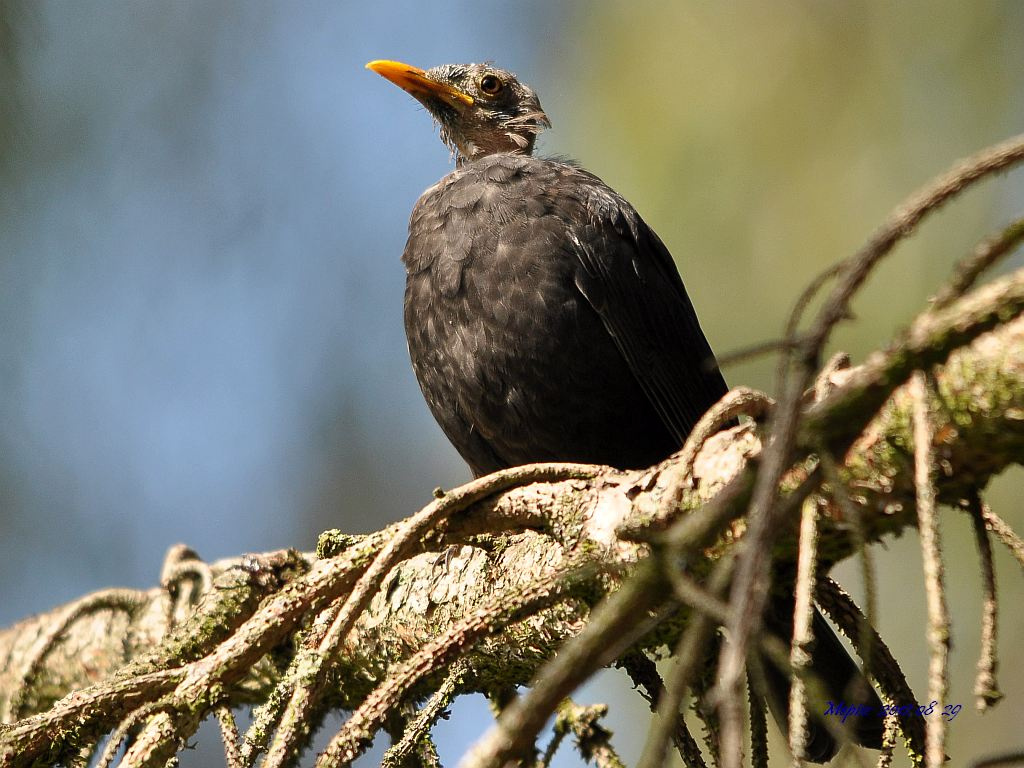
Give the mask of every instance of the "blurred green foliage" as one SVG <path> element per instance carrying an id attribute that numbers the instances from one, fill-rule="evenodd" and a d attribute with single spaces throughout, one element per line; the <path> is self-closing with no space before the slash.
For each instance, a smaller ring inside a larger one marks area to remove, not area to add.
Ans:
<path id="1" fill-rule="evenodd" d="M 721 352 L 778 335 L 795 296 L 813 274 L 855 249 L 898 201 L 960 157 L 1019 130 L 1024 116 L 1019 96 L 1024 86 L 1024 5 L 1015 2 L 939 3 L 843 2 L 648 2 L 581 3 L 570 25 L 579 41 L 604 41 L 599 48 L 570 48 L 570 63 L 560 63 L 560 91 L 542 94 L 557 123 L 559 144 L 624 192 L 656 228 L 677 258 L 715 348 Z M 870 349 L 915 312 L 958 256 L 1015 212 L 1006 187 L 989 186 L 947 210 L 891 260 L 857 303 L 859 322 L 843 327 L 838 344 L 856 354 Z M 770 388 L 769 367 L 759 365 L 733 370 L 731 380 Z M 1019 178 L 1013 195 L 1023 204 Z"/>

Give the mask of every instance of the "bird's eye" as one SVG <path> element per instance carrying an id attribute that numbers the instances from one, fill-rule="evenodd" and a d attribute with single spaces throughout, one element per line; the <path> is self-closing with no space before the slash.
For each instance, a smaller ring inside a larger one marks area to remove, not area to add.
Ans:
<path id="1" fill-rule="evenodd" d="M 501 92 L 504 86 L 504 84 L 500 78 L 493 74 L 486 74 L 480 79 L 479 86 L 480 90 L 485 94 L 493 96 Z"/>

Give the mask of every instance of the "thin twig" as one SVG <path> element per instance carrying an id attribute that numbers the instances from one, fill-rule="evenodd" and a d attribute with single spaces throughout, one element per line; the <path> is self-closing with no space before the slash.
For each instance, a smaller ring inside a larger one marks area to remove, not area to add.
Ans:
<path id="1" fill-rule="evenodd" d="M 793 632 L 790 655 L 790 661 L 796 673 L 790 689 L 789 712 L 789 747 L 795 768 L 802 766 L 806 758 L 807 726 L 806 692 L 801 671 L 807 670 L 811 663 L 810 649 L 814 641 L 812 625 L 815 572 L 817 557 L 817 527 L 818 501 L 812 497 L 803 502 L 799 538 Z"/>
<path id="2" fill-rule="evenodd" d="M 798 339 L 798 330 L 804 313 L 814 298 L 824 287 L 831 280 L 837 277 L 847 265 L 847 261 L 839 261 L 818 273 L 804 289 L 796 300 L 788 318 L 783 341 L 780 347 L 788 352 L 795 351 L 797 344 L 803 339 Z"/>
<path id="3" fill-rule="evenodd" d="M 108 589 L 90 594 L 65 606 L 60 616 L 46 626 L 46 631 L 37 638 L 32 647 L 21 660 L 21 668 L 17 676 L 19 683 L 7 701 L 5 710 L 0 710 L 0 722 L 12 722 L 20 719 L 33 680 L 46 658 L 70 627 L 81 618 L 103 611 L 117 611 L 131 614 L 146 603 L 145 597 L 136 590 L 122 589 Z"/>
<path id="4" fill-rule="evenodd" d="M 716 356 L 717 367 L 722 368 L 748 361 L 762 355 L 790 349 L 794 346 L 794 342 L 781 338 L 755 343 Z"/>
<path id="5" fill-rule="evenodd" d="M 748 701 L 750 724 L 751 768 L 768 768 L 768 754 L 766 709 L 767 705 L 764 697 L 755 687 L 752 675 L 748 665 Z M 763 669 L 760 673 L 763 682 Z"/>
<path id="6" fill-rule="evenodd" d="M 166 709 L 161 709 L 150 716 L 138 734 L 128 747 L 119 764 L 119 768 L 150 768 L 150 766 L 165 766 L 172 762 L 178 752 L 193 733 L 198 724 L 185 731 L 183 717 Z"/>
<path id="7" fill-rule="evenodd" d="M 403 765 L 404 761 L 413 755 L 419 742 L 428 736 L 431 729 L 442 716 L 451 702 L 458 688 L 462 683 L 462 678 L 466 671 L 466 664 L 457 661 L 451 668 L 443 683 L 418 712 L 399 741 L 390 747 L 382 757 L 381 768 L 397 768 Z"/>
<path id="8" fill-rule="evenodd" d="M 812 348 L 820 349 L 835 324 L 848 315 L 850 301 L 878 261 L 888 253 L 895 244 L 911 235 L 923 218 L 979 180 L 1008 168 L 1024 159 L 1024 133 L 987 148 L 959 163 L 943 175 L 932 181 L 896 209 L 860 251 L 849 260 L 838 277 L 837 283 L 818 316 L 811 332 Z"/>
<path id="9" fill-rule="evenodd" d="M 245 768 L 251 768 L 260 754 L 265 751 L 295 690 L 309 666 L 316 663 L 317 648 L 336 617 L 344 598 L 337 599 L 315 617 L 308 630 L 299 633 L 296 651 L 288 667 L 280 677 L 273 689 L 261 704 L 254 709 L 249 726 L 242 741 L 240 754 Z"/>
<path id="10" fill-rule="evenodd" d="M 224 747 L 226 768 L 243 768 L 244 764 L 240 752 L 240 739 L 236 722 L 230 707 L 226 705 L 217 706 L 215 713 L 220 729 L 222 741 Z"/>
<path id="11" fill-rule="evenodd" d="M 1012 766 L 1017 766 L 1024 765 L 1024 751 L 1013 752 L 986 758 L 971 763 L 970 768 L 1009 768 Z"/>
<path id="12" fill-rule="evenodd" d="M 849 314 L 850 301 L 876 264 L 901 240 L 913 232 L 924 217 L 976 181 L 1024 159 L 1024 139 L 1024 134 L 986 149 L 957 166 L 931 183 L 898 208 L 864 246 L 844 263 L 836 276 L 836 283 L 800 347 L 796 372 L 789 371 L 792 353 L 784 355 L 780 365 L 782 394 L 770 422 L 771 445 L 763 454 L 749 513 L 748 541 L 737 567 L 730 594 L 732 613 L 728 626 L 731 642 L 723 647 L 719 668 L 719 700 L 729 716 L 723 718 L 723 729 L 742 728 L 735 711 L 751 634 L 757 630 L 767 597 L 771 543 L 778 531 L 777 496 L 779 482 L 790 461 L 800 418 L 800 407 L 803 393 L 810 383 L 814 366 L 835 325 Z M 725 768 L 738 768 L 737 756 L 725 755 Z M 795 337 L 798 321 L 794 321 L 787 338 Z"/>
<path id="13" fill-rule="evenodd" d="M 699 654 L 688 688 L 690 702 L 689 709 L 700 722 L 704 748 L 712 764 L 718 765 L 721 748 L 720 727 L 714 707 L 707 704 L 707 695 L 713 684 L 712 661 L 717 654 L 722 639 L 717 630 L 724 621 L 727 611 L 724 601 L 711 593 L 684 573 L 683 569 L 679 567 L 680 560 L 676 559 L 676 567 L 672 566 L 672 560 L 665 559 L 666 572 L 677 599 L 697 613 L 709 616 L 716 631 L 711 632 Z M 682 698 L 680 698 L 679 715 L 683 716 Z"/>
<path id="14" fill-rule="evenodd" d="M 130 712 L 168 693 L 184 675 L 184 670 L 177 668 L 142 674 L 122 680 L 106 681 L 75 692 L 74 696 L 66 696 L 47 711 L 22 720 L 10 726 L 0 728 L 0 761 L 14 757 L 35 759 L 48 748 L 52 750 L 56 740 L 54 734 L 64 734 L 69 723 L 78 724 L 80 734 L 87 727 L 93 727 L 102 715 L 109 717 L 112 712 Z"/>
<path id="15" fill-rule="evenodd" d="M 304 675 L 304 684 L 295 688 L 281 718 L 280 725 L 267 751 L 264 768 L 282 768 L 310 736 L 307 720 L 310 713 L 317 707 L 325 689 L 330 662 L 357 620 L 394 566 L 413 552 L 421 536 L 444 520 L 483 498 L 515 486 L 533 482 L 590 478 L 602 471 L 601 467 L 577 464 L 532 464 L 495 473 L 471 482 L 440 497 L 405 522 L 380 552 L 349 594 L 344 604 L 309 661 L 309 666 Z"/>
<path id="16" fill-rule="evenodd" d="M 688 689 L 708 637 L 717 623 L 709 611 L 698 610 L 691 616 L 687 627 L 678 643 L 674 654 L 675 660 L 666 681 L 665 692 L 659 701 L 657 715 L 652 721 L 641 757 L 638 763 L 638 768 L 661 768 L 665 759 L 667 744 L 671 736 L 675 716 L 679 713 L 683 697 Z M 713 596 L 718 596 L 725 588 L 733 571 L 733 556 L 727 553 L 717 562 L 708 582 L 708 592 Z"/>
<path id="17" fill-rule="evenodd" d="M 895 715 L 891 713 L 887 713 L 884 718 L 882 744 L 877 764 L 877 768 L 890 768 L 894 754 L 898 729 L 898 721 Z"/>
<path id="18" fill-rule="evenodd" d="M 158 706 L 154 704 L 142 707 L 129 714 L 115 729 L 110 735 L 105 746 L 96 763 L 96 768 L 109 768 L 118 752 L 125 743 L 133 730 L 137 728 L 140 723 L 158 710 Z"/>
<path id="19" fill-rule="evenodd" d="M 382 758 L 381 768 L 442 768 L 438 751 L 429 731 L 431 723 L 426 732 L 420 734 L 418 739 L 409 742 L 407 754 L 399 761 Z M 385 756 L 403 740 L 410 726 L 418 714 L 416 707 L 410 699 L 400 703 L 389 712 L 381 726 L 390 738 L 391 747 L 385 752 Z"/>
<path id="20" fill-rule="evenodd" d="M 114 730 L 103 749 L 96 763 L 96 768 L 110 768 L 122 747 L 142 721 L 152 717 L 161 711 L 162 706 L 159 701 L 140 708 L 129 714 Z M 122 761 L 117 765 L 124 765 L 124 757 Z"/>
<path id="21" fill-rule="evenodd" d="M 861 507 L 853 502 L 850 497 L 831 451 L 823 444 L 818 451 L 819 461 L 831 490 L 833 499 L 838 505 L 843 515 L 843 520 L 849 524 L 855 547 L 859 554 L 864 593 L 864 607 L 862 624 L 859 634 L 859 654 L 865 662 L 865 671 L 871 675 L 870 662 L 872 656 L 870 645 L 874 620 L 877 615 L 877 580 L 873 557 L 867 542 Z"/>
<path id="22" fill-rule="evenodd" d="M 836 387 L 832 377 L 841 372 L 850 368 L 850 355 L 842 350 L 833 354 L 820 369 L 816 375 L 812 393 L 814 402 L 818 402 L 824 399 Z"/>
<path id="23" fill-rule="evenodd" d="M 746 662 L 746 650 L 742 658 L 737 658 L 729 649 L 739 641 L 730 627 L 737 615 L 736 577 L 729 592 L 730 618 L 726 627 L 729 634 L 729 642 L 725 644 L 719 655 L 718 681 L 712 698 L 716 701 L 722 730 L 722 744 L 742 744 L 743 719 L 742 706 L 742 685 L 736 686 L 742 679 L 741 674 Z M 820 484 L 821 475 L 819 467 L 815 467 L 795 492 L 776 505 L 773 492 L 772 504 L 775 517 L 782 518 Z M 749 614 L 744 611 L 741 632 L 752 632 L 752 623 L 758 620 L 765 604 L 770 575 L 766 573 L 764 579 L 751 585 L 750 590 L 765 593 L 750 603 L 751 594 L 742 595 L 742 601 L 756 613 Z M 752 551 L 760 545 L 753 533 L 754 524 L 752 520 L 738 550 L 738 563 L 760 560 L 765 555 Z M 754 480 L 753 494 L 756 494 L 765 472 L 773 472 L 772 468 L 765 468 L 763 461 L 766 454 L 775 455 L 775 461 L 779 460 L 776 444 L 772 443 L 762 455 L 762 463 Z M 728 752 L 722 751 L 722 765 L 726 768 L 739 768 L 742 753 L 737 750 Z M 755 496 L 751 501 L 752 509 L 757 501 Z M 746 648 L 749 640 L 745 638 L 742 642 Z M 773 422 L 777 412 L 773 411 Z M 739 677 L 733 678 L 733 671 Z"/>
<path id="24" fill-rule="evenodd" d="M 756 419 L 769 411 L 774 404 L 772 398 L 762 392 L 741 386 L 731 389 L 700 418 L 676 456 L 670 481 L 662 495 L 663 502 L 660 506 L 660 514 L 654 519 L 644 518 L 640 524 L 628 520 L 616 530 L 616 537 L 627 541 L 651 543 L 656 535 L 678 519 L 685 490 L 697 484 L 693 473 L 695 460 L 708 439 L 730 422 L 743 415 Z M 676 526 L 673 535 L 675 541 L 687 541 L 698 524 L 708 525 L 717 530 L 715 510 L 736 517 L 741 511 L 740 505 L 732 503 L 735 488 L 727 487 L 697 514 L 689 515 L 691 522 L 682 527 Z"/>
<path id="25" fill-rule="evenodd" d="M 579 706 L 570 698 L 566 698 L 558 707 L 555 725 L 555 732 L 572 733 L 575 738 L 578 751 L 587 764 L 593 763 L 598 768 L 626 768 L 611 744 L 611 732 L 602 726 L 598 720 L 607 714 L 607 706 L 603 705 Z"/>
<path id="26" fill-rule="evenodd" d="M 557 655 L 539 670 L 529 691 L 506 707 L 495 724 L 471 749 L 460 764 L 464 768 L 481 768 L 504 765 L 506 761 L 518 758 L 533 745 L 537 735 L 559 702 L 596 671 L 612 661 L 645 635 L 669 614 L 672 606 L 662 589 L 663 579 L 655 557 L 644 560 L 624 583 L 593 610 L 583 631 L 565 643 Z"/>
<path id="27" fill-rule="evenodd" d="M 444 669 L 459 656 L 465 654 L 486 636 L 571 596 L 574 589 L 594 578 L 596 569 L 592 566 L 578 566 L 572 561 L 545 575 L 529 585 L 502 591 L 473 613 L 424 646 L 390 673 L 387 679 L 369 695 L 332 739 L 316 763 L 317 768 L 343 765 L 355 759 L 383 721 L 388 711 L 419 681 L 430 674 Z"/>
<path id="28" fill-rule="evenodd" d="M 991 532 L 1006 546 L 1022 568 L 1024 568 L 1024 541 L 1002 518 L 986 505 L 982 511 L 987 529 Z"/>
<path id="29" fill-rule="evenodd" d="M 841 586 L 829 577 L 819 580 L 816 597 L 818 605 L 854 646 L 861 658 L 867 659 L 867 667 L 878 682 L 889 703 L 897 705 L 911 704 L 918 701 L 892 652 L 873 628 L 867 625 L 871 630 L 870 647 L 871 656 L 868 660 L 861 645 L 861 632 L 865 626 L 864 615 L 852 599 Z M 923 755 L 925 751 L 925 736 L 922 718 L 901 713 L 898 717 L 900 728 L 908 742 L 911 754 Z"/>
<path id="30" fill-rule="evenodd" d="M 700 418 L 688 436 L 679 454 L 678 465 L 680 477 L 688 479 L 692 484 L 694 463 L 701 449 L 710 437 L 720 430 L 727 424 L 742 415 L 757 419 L 769 412 L 774 405 L 774 400 L 765 393 L 747 387 L 739 386 L 730 390 Z M 669 492 L 667 496 L 676 497 L 677 493 Z"/>
<path id="31" fill-rule="evenodd" d="M 714 660 L 717 656 L 723 639 L 720 628 L 728 611 L 722 610 L 715 621 L 715 630 L 710 634 L 700 655 L 692 681 L 689 686 L 690 705 L 689 709 L 700 721 L 704 747 L 712 763 L 717 766 L 721 761 L 720 757 L 722 745 L 721 736 L 721 727 L 717 711 L 710 701 L 709 696 L 714 684 Z M 724 600 L 716 600 L 717 604 L 725 609 Z M 701 594 L 708 595 L 705 591 L 695 585 Z"/>
<path id="32" fill-rule="evenodd" d="M 243 765 L 249 768 L 254 765 L 260 753 L 265 750 L 295 686 L 298 677 L 294 668 L 296 659 L 302 652 L 301 647 L 292 662 L 263 702 L 253 710 L 250 724 L 241 742 L 240 755 Z"/>
<path id="33" fill-rule="evenodd" d="M 539 761 L 539 768 L 549 768 L 552 764 L 553 760 L 568 734 L 568 730 L 564 728 L 559 728 L 556 719 L 556 725 L 553 731 L 552 737 L 545 749 Z"/>
<path id="34" fill-rule="evenodd" d="M 839 744 L 851 740 L 845 726 L 838 723 L 835 719 L 824 716 L 825 695 L 826 688 L 820 677 L 810 668 L 794 668 L 790 662 L 790 647 L 772 634 L 766 633 L 758 637 L 758 646 L 761 653 L 787 677 L 799 676 L 803 683 L 809 703 L 814 707 L 811 711 L 816 721 L 824 727 Z M 680 601 L 694 609 L 700 615 L 707 615 L 717 625 L 723 624 L 729 614 L 727 605 L 722 601 L 678 571 L 668 571 L 675 595 Z M 763 683 L 763 674 L 757 655 L 752 655 L 748 663 L 748 676 Z M 855 760 L 866 768 L 866 764 L 858 753 L 854 753 Z M 715 755 L 719 752 L 716 741 L 708 747 Z M 715 734 L 720 729 L 714 728 Z"/>
<path id="35" fill-rule="evenodd" d="M 637 651 L 622 658 L 620 663 L 636 686 L 642 689 L 652 712 L 657 712 L 658 704 L 664 692 L 664 684 L 654 662 L 641 652 Z M 680 711 L 675 714 L 675 720 L 672 735 L 673 742 L 685 768 L 707 768 L 699 746 L 687 726 L 683 713 Z"/>
<path id="36" fill-rule="evenodd" d="M 998 666 L 998 604 L 996 578 L 993 560 L 991 545 L 985 523 L 985 504 L 976 490 L 968 500 L 969 509 L 979 552 L 983 589 L 983 608 L 979 656 L 974 689 L 977 710 L 983 712 L 998 702 L 1004 696 L 999 690 L 996 674 Z"/>
<path id="37" fill-rule="evenodd" d="M 964 294 L 975 284 L 981 273 L 990 268 L 1001 258 L 1014 250 L 1024 239 L 1024 216 L 1014 221 L 1000 232 L 984 240 L 976 246 L 974 250 L 955 267 L 952 278 L 937 294 L 932 301 L 932 309 L 942 309 Z"/>
<path id="38" fill-rule="evenodd" d="M 171 546 L 165 555 L 160 574 L 160 584 L 167 591 L 168 599 L 166 609 L 167 628 L 173 628 L 183 616 L 187 615 L 189 609 L 197 604 L 200 597 L 209 591 L 213 584 L 213 573 L 210 565 L 201 560 L 196 552 L 185 544 L 176 544 Z"/>
<path id="39" fill-rule="evenodd" d="M 928 699 L 937 703 L 945 701 L 948 688 L 949 619 L 946 603 L 941 556 L 941 540 L 938 523 L 933 475 L 934 467 L 933 445 L 934 429 L 929 407 L 929 389 L 925 372 L 918 371 L 912 378 L 910 385 L 914 448 L 914 472 L 918 521 L 922 551 L 928 614 L 928 642 L 930 651 Z M 926 719 L 926 763 L 929 768 L 939 768 L 945 762 L 945 718 L 931 717 Z"/>
<path id="40" fill-rule="evenodd" d="M 922 312 L 907 329 L 897 334 L 884 349 L 871 355 L 866 362 L 852 372 L 822 400 L 806 408 L 799 429 L 798 444 L 802 450 L 817 451 L 823 442 L 836 456 L 842 456 L 859 436 L 878 410 L 914 372 L 946 362 L 954 351 L 968 345 L 983 334 L 1012 322 L 1024 312 L 1024 268 L 982 286 L 944 310 Z"/>

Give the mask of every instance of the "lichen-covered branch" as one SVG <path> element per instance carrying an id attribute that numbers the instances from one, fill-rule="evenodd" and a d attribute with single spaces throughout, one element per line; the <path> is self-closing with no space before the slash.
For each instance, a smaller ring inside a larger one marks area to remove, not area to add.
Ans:
<path id="1" fill-rule="evenodd" d="M 467 672 L 448 682 L 452 697 L 475 689 L 493 695 L 529 681 L 566 641 L 582 633 L 591 609 L 649 554 L 651 543 L 676 520 L 692 524 L 667 533 L 701 545 L 688 563 L 692 577 L 704 575 L 743 531 L 741 518 L 750 492 L 749 473 L 761 450 L 761 427 L 749 422 L 709 437 L 695 457 L 690 451 L 649 469 L 627 472 L 598 468 L 573 474 L 531 473 L 467 499 L 456 515 L 439 516 L 403 544 L 401 556 L 375 569 L 367 599 L 337 638 L 322 703 L 356 711 L 370 700 L 404 705 L 436 691 L 448 677 L 449 663 L 456 658 Z M 143 728 L 137 747 L 164 756 L 204 718 L 229 706 L 266 701 L 306 638 L 324 636 L 331 605 L 347 596 L 401 529 L 401 524 L 365 537 L 324 536 L 319 555 L 286 552 L 201 564 L 188 550 L 174 549 L 161 586 L 147 591 L 112 590 L 42 614 L 0 632 L 0 765 L 46 764 L 78 755 L 129 720 Z M 850 504 L 857 508 L 863 541 L 916 524 L 911 399 L 900 385 L 915 369 L 935 365 L 932 422 L 935 491 L 943 502 L 968 498 L 997 472 L 1024 457 L 1024 273 L 1015 273 L 920 319 L 888 349 L 857 368 L 833 372 L 821 400 L 807 406 L 798 443 L 842 447 L 822 489 L 819 561 L 824 567 L 855 552 L 858 541 L 842 523 Z M 571 566 L 577 577 L 571 588 L 552 593 L 517 612 L 516 598 Z M 652 646 L 676 642 L 690 612 L 681 608 L 642 641 Z M 795 554 L 799 515 L 793 513 L 783 545 Z M 464 646 L 457 631 L 476 615 L 483 622 Z M 808 476 L 799 466 L 783 481 L 792 490 Z M 246 741 L 240 751 L 248 765 L 263 747 Z M 603 653 L 586 655 L 586 665 L 607 663 Z M 399 676 L 409 659 L 417 659 L 414 675 Z M 423 654 L 447 636 L 456 644 Z M 842 504 L 831 496 L 837 481 L 843 484 Z M 373 730 L 368 725 L 351 743 L 363 743 Z M 379 724 L 381 711 L 375 708 L 366 723 Z M 302 669 L 289 672 L 301 685 Z"/>

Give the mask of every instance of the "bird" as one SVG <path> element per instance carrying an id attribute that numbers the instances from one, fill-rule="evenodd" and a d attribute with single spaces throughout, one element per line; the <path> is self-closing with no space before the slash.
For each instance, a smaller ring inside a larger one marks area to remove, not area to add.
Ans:
<path id="1" fill-rule="evenodd" d="M 422 104 L 439 126 L 440 138 L 453 154 L 456 169 L 425 191 L 414 205 L 402 260 L 406 270 L 404 318 L 409 354 L 417 381 L 433 417 L 476 477 L 533 462 L 577 462 L 631 469 L 656 465 L 679 449 L 699 418 L 729 390 L 668 248 L 624 197 L 572 160 L 535 156 L 536 137 L 551 124 L 535 91 L 510 72 L 490 63 L 446 64 L 426 70 L 393 60 L 374 60 L 365 66 L 406 91 Z M 814 621 L 819 636 L 812 662 L 838 700 L 861 673 L 820 614 Z M 812 722 L 807 756 L 823 763 L 835 754 L 837 742 L 820 724 Z M 789 680 L 769 677 L 770 688 L 781 689 L 772 713 L 784 723 Z M 791 632 L 792 595 L 788 595 L 789 610 L 774 611 L 780 633 Z M 881 746 L 880 720 L 859 737 L 867 746 Z"/>

